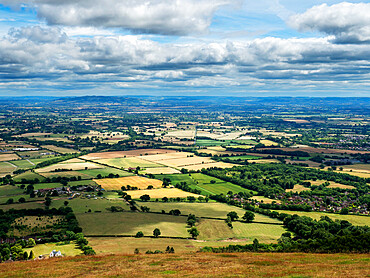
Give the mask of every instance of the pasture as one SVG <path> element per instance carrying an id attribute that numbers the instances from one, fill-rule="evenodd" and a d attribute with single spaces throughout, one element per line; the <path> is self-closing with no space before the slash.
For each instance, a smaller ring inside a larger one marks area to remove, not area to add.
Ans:
<path id="1" fill-rule="evenodd" d="M 315 219 L 319 220 L 321 216 L 326 216 L 334 220 L 346 220 L 353 224 L 354 225 L 363 226 L 365 225 L 370 226 L 370 216 L 354 215 L 351 214 L 345 215 L 331 213 L 317 212 L 308 212 L 294 211 L 280 210 L 276 210 L 277 212 L 282 213 L 292 214 L 292 215 L 296 214 L 300 216 L 305 216 L 313 218 L 311 219 Z"/>
<path id="2" fill-rule="evenodd" d="M 144 168 L 148 168 L 163 167 L 162 165 L 142 159 L 139 157 L 130 157 L 128 158 L 120 158 L 106 159 L 102 159 L 98 160 L 98 162 L 104 164 L 115 167 L 120 168 L 128 169 L 129 168 L 138 168 L 136 167 Z"/>
<path id="3" fill-rule="evenodd" d="M 154 168 L 146 168 L 145 170 L 141 171 L 146 174 L 179 174 L 180 172 L 180 171 L 173 168 L 167 167 L 158 167 Z"/>
<path id="4" fill-rule="evenodd" d="M 74 177 L 81 177 L 82 180 L 88 179 L 92 179 L 94 176 L 89 175 L 81 172 L 79 171 L 67 171 L 63 172 L 53 172 L 41 173 L 39 174 L 46 178 L 61 177 L 65 177 L 69 178 Z"/>
<path id="5" fill-rule="evenodd" d="M 196 225 L 200 233 L 198 238 L 201 240 L 209 240 L 236 239 L 245 239 L 252 240 L 256 238 L 261 242 L 267 243 L 271 243 L 276 242 L 277 239 L 280 238 L 282 233 L 286 232 L 282 225 L 261 224 L 257 223 L 251 223 L 233 222 L 233 229 L 229 228 L 226 223 L 222 220 L 200 219 L 198 224 Z"/>
<path id="6" fill-rule="evenodd" d="M 17 169 L 17 167 L 9 162 L 0 162 L 0 176 L 6 176 L 4 175 L 10 174 Z"/>
<path id="7" fill-rule="evenodd" d="M 145 177 L 137 176 L 130 176 L 128 177 L 115 178 L 109 179 L 110 178 L 104 179 L 94 179 L 95 182 L 99 185 L 106 190 L 121 190 L 121 187 L 124 186 L 130 185 L 132 187 L 136 187 L 140 189 L 146 189 L 149 185 L 153 186 L 153 188 L 161 188 L 163 183 L 162 181 L 154 179 L 150 179 Z"/>
<path id="8" fill-rule="evenodd" d="M 22 173 L 14 177 L 14 181 L 16 182 L 20 182 L 23 180 L 21 179 L 31 180 L 38 179 L 40 182 L 45 180 L 46 179 L 42 176 L 34 172 L 28 171 L 23 173 Z"/>
<path id="9" fill-rule="evenodd" d="M 108 167 L 104 167 L 104 168 L 97 169 L 79 170 L 77 173 L 85 174 L 86 175 L 96 178 L 99 174 L 103 176 L 108 176 L 109 174 L 113 174 L 117 175 L 117 174 L 121 177 L 132 176 L 133 174 L 129 172 L 122 170 Z"/>
<path id="10" fill-rule="evenodd" d="M 51 251 L 56 250 L 61 252 L 63 256 L 75 256 L 83 254 L 79 248 L 78 250 L 78 246 L 72 242 L 73 243 L 67 244 L 50 243 L 38 244 L 31 248 L 25 248 L 24 251 L 25 251 L 29 254 L 32 250 L 34 253 L 35 257 L 37 257 L 41 255 L 43 255 L 46 257 L 48 257 Z"/>
<path id="11" fill-rule="evenodd" d="M 202 217 L 219 218 L 226 219 L 229 212 L 234 211 L 238 214 L 239 218 L 243 216 L 246 211 L 243 209 L 238 207 L 232 206 L 222 203 L 215 202 L 203 203 L 173 202 L 175 203 L 153 202 L 143 202 L 137 201 L 138 206 L 145 206 L 149 207 L 151 212 L 162 212 L 163 209 L 167 213 L 173 209 L 179 209 L 182 215 L 186 215 L 193 214 L 198 217 Z M 273 223 L 281 223 L 281 221 L 269 217 L 261 214 L 255 213 L 255 217 L 254 221 L 260 222 Z"/>
<path id="12" fill-rule="evenodd" d="M 77 219 L 86 236 L 91 235 L 135 235 L 138 231 L 142 231 L 147 236 L 152 236 L 154 228 L 159 228 L 162 236 L 187 237 L 189 236 L 186 227 L 186 218 L 184 217 L 160 214 L 141 213 L 133 212 L 114 212 L 116 213 L 109 212 L 105 213 L 92 213 L 76 214 Z"/>
<path id="13" fill-rule="evenodd" d="M 129 211 L 130 209 L 124 200 L 120 199 L 105 199 L 97 198 L 99 199 L 90 198 L 92 199 L 82 198 L 75 198 L 70 200 L 64 199 L 57 199 L 59 200 L 54 199 L 52 202 L 51 207 L 58 208 L 64 206 L 64 201 L 68 201 L 68 206 L 72 208 L 74 213 L 78 213 L 80 214 L 89 212 L 90 209 L 92 213 L 97 211 L 104 212 L 108 212 L 108 209 L 113 206 L 118 206 L 125 210 Z"/>
<path id="14" fill-rule="evenodd" d="M 95 153 L 91 153 L 87 155 L 82 156 L 81 158 L 89 160 L 105 159 L 120 158 L 128 157 L 143 156 L 159 154 L 172 153 L 177 152 L 177 151 L 166 149 L 136 149 L 138 150 L 122 151 L 103 152 Z"/>
<path id="15" fill-rule="evenodd" d="M 308 188 L 307 188 L 302 185 L 298 184 L 296 184 L 293 189 L 286 189 L 286 192 L 297 192 L 299 193 L 303 191 L 310 190 L 312 189 Z"/>

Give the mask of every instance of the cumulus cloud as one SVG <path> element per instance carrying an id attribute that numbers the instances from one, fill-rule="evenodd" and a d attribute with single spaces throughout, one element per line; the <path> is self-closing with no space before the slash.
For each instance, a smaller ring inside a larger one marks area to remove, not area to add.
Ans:
<path id="1" fill-rule="evenodd" d="M 50 88 L 61 86 L 65 89 L 87 86 L 98 89 L 103 86 L 124 88 L 133 87 L 137 88 L 146 87 L 167 88 L 171 86 L 175 88 L 214 87 L 262 88 L 290 86 L 314 86 L 321 87 L 325 84 L 332 86 L 346 82 L 359 85 L 368 82 L 370 73 L 370 50 L 367 44 L 350 45 L 344 44 L 333 44 L 328 38 L 283 39 L 271 37 L 246 41 L 201 43 L 197 42 L 180 44 L 172 43 L 160 43 L 134 36 L 102 36 L 77 38 L 68 36 L 58 28 L 27 27 L 19 29 L 12 29 L 7 36 L 0 39 L 0 83 L 13 82 L 43 86 Z"/>
<path id="2" fill-rule="evenodd" d="M 35 9 L 39 17 L 45 19 L 49 25 L 107 27 L 122 28 L 130 30 L 134 33 L 158 34 L 167 35 L 184 35 L 205 32 L 211 23 L 214 12 L 221 6 L 234 3 L 235 0 L 153 0 L 125 0 L 123 1 L 111 0 L 10 0 L 0 0 L 0 3 L 12 6 L 21 6 L 21 5 Z"/>
<path id="3" fill-rule="evenodd" d="M 324 4 L 317 6 L 315 6 L 308 10 L 304 13 L 295 15 L 290 18 L 289 23 L 294 27 L 300 31 L 318 31 L 330 35 L 334 35 L 336 43 L 370 43 L 370 3 L 353 3 L 344 2 L 330 6 Z"/>

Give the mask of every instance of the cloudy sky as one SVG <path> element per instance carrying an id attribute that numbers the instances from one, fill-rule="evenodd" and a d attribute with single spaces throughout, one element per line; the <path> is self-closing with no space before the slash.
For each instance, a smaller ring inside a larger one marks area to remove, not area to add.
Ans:
<path id="1" fill-rule="evenodd" d="M 6 96 L 35 95 L 125 95 L 129 94 L 150 95 L 174 95 L 297 96 L 370 96 L 370 1 L 269 0 L 46 0 L 0 0 L 0 95 Z"/>

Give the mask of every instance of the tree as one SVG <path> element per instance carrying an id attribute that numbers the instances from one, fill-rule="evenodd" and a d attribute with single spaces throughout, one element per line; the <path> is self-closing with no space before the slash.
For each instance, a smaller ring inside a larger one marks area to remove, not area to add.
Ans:
<path id="1" fill-rule="evenodd" d="M 69 202 L 68 201 L 64 201 L 64 206 L 68 206 Z"/>
<path id="2" fill-rule="evenodd" d="M 30 247 L 34 247 L 36 244 L 35 240 L 32 238 L 31 238 L 27 241 L 27 245 L 25 246 Z"/>
<path id="3" fill-rule="evenodd" d="M 192 227 L 189 229 L 188 230 L 189 233 L 193 239 L 196 239 L 199 234 L 199 232 L 196 227 Z"/>
<path id="4" fill-rule="evenodd" d="M 19 198 L 18 202 L 21 203 L 25 203 L 26 201 L 24 197 L 20 197 L 22 198 Z"/>
<path id="5" fill-rule="evenodd" d="M 51 205 L 51 198 L 50 197 L 46 197 L 45 200 L 45 206 L 48 207 Z"/>
<path id="6" fill-rule="evenodd" d="M 251 222 L 253 221 L 255 217 L 254 213 L 250 211 L 246 211 L 243 217 L 242 218 L 247 222 Z"/>
<path id="7" fill-rule="evenodd" d="M 153 230 L 153 236 L 156 238 L 158 238 L 159 235 L 161 235 L 160 229 L 156 228 Z"/>
<path id="8" fill-rule="evenodd" d="M 6 204 L 13 204 L 14 203 L 14 199 L 10 198 L 6 201 Z"/>
<path id="9" fill-rule="evenodd" d="M 32 249 L 29 255 L 28 260 L 34 260 L 35 258 L 35 256 L 33 251 Z"/>
<path id="10" fill-rule="evenodd" d="M 137 234 L 135 236 L 136 238 L 140 238 L 144 236 L 144 235 L 142 231 L 141 231 L 137 232 Z"/>
<path id="11" fill-rule="evenodd" d="M 144 202 L 146 202 L 150 200 L 150 196 L 147 194 L 140 196 L 140 199 Z"/>
<path id="12" fill-rule="evenodd" d="M 233 212 L 230 212 L 226 215 L 230 217 L 231 221 L 234 221 L 238 219 L 239 217 L 235 211 L 231 211 Z"/>
<path id="13" fill-rule="evenodd" d="M 26 250 L 23 254 L 23 260 L 28 260 L 28 254 Z"/>

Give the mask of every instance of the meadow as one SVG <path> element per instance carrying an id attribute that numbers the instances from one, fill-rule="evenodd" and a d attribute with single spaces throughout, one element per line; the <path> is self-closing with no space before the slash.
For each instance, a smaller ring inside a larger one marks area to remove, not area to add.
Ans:
<path id="1" fill-rule="evenodd" d="M 127 169 L 130 168 L 135 168 L 139 167 L 142 168 L 146 168 L 163 167 L 162 165 L 141 159 L 140 157 L 130 157 L 126 158 L 121 158 L 103 159 L 97 160 L 97 162 L 114 167 Z"/>
<path id="2" fill-rule="evenodd" d="M 72 257 L 49 259 L 45 268 L 45 261 L 37 261 L 17 262 L 10 264 L 0 264 L 0 271 L 4 278 L 17 277 L 79 277 L 83 276 L 92 278 L 99 277 L 149 277 L 153 278 L 160 277 L 280 277 L 365 277 L 370 276 L 370 263 L 368 254 L 323 254 L 281 253 L 231 253 L 192 253 L 178 254 L 143 255 L 103 255 L 91 257 Z"/>
<path id="3" fill-rule="evenodd" d="M 160 214 L 143 213 L 133 212 L 103 212 L 101 213 L 90 213 L 76 214 L 77 219 L 83 230 L 83 232 L 86 236 L 91 235 L 130 235 L 134 236 L 137 232 L 142 231 L 145 236 L 153 236 L 153 231 L 155 228 L 159 228 L 161 232 L 161 236 L 184 237 L 189 237 L 186 227 L 186 219 L 185 217 Z"/>
<path id="4" fill-rule="evenodd" d="M 140 190 L 134 190 L 126 191 L 126 193 L 132 197 L 134 199 L 138 199 L 143 195 L 148 195 L 153 199 L 160 199 L 165 197 L 170 198 L 175 198 L 179 197 L 181 198 L 185 198 L 189 196 L 193 196 L 196 198 L 200 196 L 200 195 L 195 194 L 188 192 L 186 192 L 176 188 L 159 188 L 161 189 Z"/>
<path id="5" fill-rule="evenodd" d="M 75 213 L 79 214 L 86 213 L 90 210 L 93 212 L 98 211 L 103 212 L 107 212 L 112 206 L 116 206 L 120 207 L 125 210 L 129 211 L 130 209 L 126 202 L 121 199 L 103 199 L 99 198 L 97 199 L 75 198 L 70 200 L 64 199 L 53 200 L 50 207 L 59 208 L 65 206 L 63 202 L 68 201 L 68 206 L 72 208 Z"/>
<path id="6" fill-rule="evenodd" d="M 78 250 L 78 246 L 72 242 L 73 243 L 67 244 L 49 243 L 42 244 L 38 244 L 35 246 L 31 248 L 25 248 L 24 251 L 25 251 L 29 254 L 32 250 L 34 253 L 35 257 L 42 255 L 46 257 L 48 257 L 51 251 L 54 250 L 61 251 L 62 255 L 65 256 L 75 256 L 83 254 L 79 248 Z"/>

